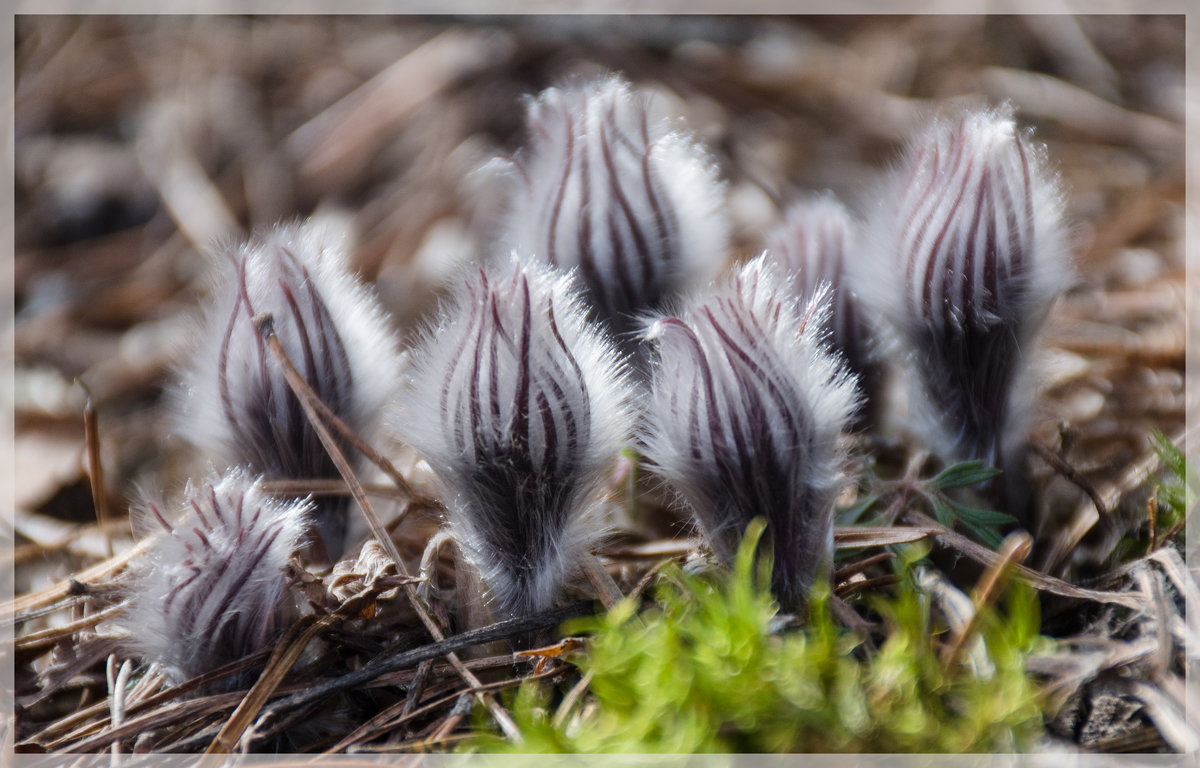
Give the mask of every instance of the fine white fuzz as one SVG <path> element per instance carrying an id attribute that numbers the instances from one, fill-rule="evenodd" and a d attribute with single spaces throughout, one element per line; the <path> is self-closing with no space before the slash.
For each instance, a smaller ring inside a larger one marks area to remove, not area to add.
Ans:
<path id="1" fill-rule="evenodd" d="M 855 375 L 865 400 L 876 400 L 881 374 L 874 332 L 866 320 L 860 302 L 848 275 L 846 263 L 854 250 L 857 226 L 848 210 L 830 194 L 792 205 L 788 210 L 783 221 L 769 232 L 765 239 L 766 251 L 769 260 L 777 264 L 783 274 L 790 275 L 801 303 L 806 302 L 826 288 L 831 291 L 831 306 L 826 325 L 832 345 L 841 353 L 849 370 Z M 860 417 L 861 426 L 867 426 L 871 419 Z"/>
<path id="2" fill-rule="evenodd" d="M 839 438 L 858 402 L 853 381 L 821 340 L 829 300 L 824 292 L 815 296 L 801 313 L 788 282 L 780 278 L 763 256 L 745 266 L 714 293 L 696 297 L 678 317 L 659 318 L 649 330 L 658 350 L 645 439 L 647 457 L 689 505 L 716 555 L 730 563 L 744 530 L 755 517 L 765 517 L 774 558 L 773 589 L 781 603 L 790 608 L 802 606 L 815 579 L 827 573 L 832 560 L 833 507 L 842 472 Z"/>
<path id="3" fill-rule="evenodd" d="M 272 479 L 337 478 L 337 471 L 253 322 L 256 313 L 272 313 L 275 331 L 288 356 L 320 399 L 364 439 L 369 439 L 400 375 L 399 357 L 383 311 L 374 296 L 348 272 L 342 245 L 315 225 L 281 226 L 260 239 L 226 250 L 219 262 L 211 303 L 183 377 L 181 432 L 225 466 L 243 465 Z M 335 560 L 344 549 L 348 505 L 345 497 L 331 497 L 320 502 L 314 518 L 326 556 Z"/>
<path id="4" fill-rule="evenodd" d="M 508 243 L 517 250 L 545 260 L 566 270 L 577 269 L 596 313 L 624 343 L 638 327 L 637 315 L 658 309 L 685 290 L 708 282 L 726 260 L 729 226 L 713 159 L 677 122 L 656 113 L 657 104 L 646 94 L 637 92 L 615 75 L 584 84 L 546 90 L 528 104 L 529 146 L 516 158 L 511 208 L 507 219 Z"/>
<path id="5" fill-rule="evenodd" d="M 312 506 L 310 501 L 284 501 L 265 495 L 259 482 L 243 469 L 233 469 L 223 477 L 212 477 L 202 484 L 188 486 L 176 521 L 172 522 L 153 503 L 146 506 L 164 531 L 149 554 L 135 566 L 130 594 L 131 608 L 125 620 L 134 651 L 147 661 L 159 663 L 178 683 L 244 657 L 266 646 L 278 630 L 285 587 L 283 570 L 304 536 Z M 223 688 L 237 687 L 245 677 L 225 681 Z"/>
<path id="6" fill-rule="evenodd" d="M 604 466 L 614 459 L 631 431 L 628 384 L 614 350 L 588 321 L 567 277 L 543 266 L 524 264 L 514 259 L 506 268 L 465 275 L 453 301 L 420 343 L 411 384 L 404 401 L 400 430 L 429 463 L 443 483 L 451 531 L 468 561 L 479 571 L 491 601 L 500 614 L 518 615 L 546 608 L 559 599 L 563 585 L 577 568 L 580 557 L 605 530 L 592 498 Z"/>
<path id="7" fill-rule="evenodd" d="M 918 404 L 928 417 L 930 436 L 950 459 L 977 459 L 1015 471 L 1011 454 L 1024 439 L 1029 423 L 1032 342 L 1056 295 L 1070 283 L 1071 275 L 1067 239 L 1062 221 L 1062 198 L 1057 179 L 1047 170 L 1043 150 L 1017 129 L 1010 108 L 964 114 L 953 120 L 938 120 L 918 136 L 881 196 L 859 284 L 870 290 L 871 301 L 893 324 L 915 370 Z"/>

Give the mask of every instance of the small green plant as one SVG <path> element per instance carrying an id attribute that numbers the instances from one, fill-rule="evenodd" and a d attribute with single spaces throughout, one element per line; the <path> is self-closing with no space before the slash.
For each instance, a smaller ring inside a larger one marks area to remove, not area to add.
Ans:
<path id="1" fill-rule="evenodd" d="M 863 637 L 840 628 L 829 613 L 829 587 L 817 587 L 804 630 L 777 632 L 777 607 L 769 591 L 770 566 L 753 555 L 763 527 L 757 522 L 749 529 L 730 573 L 724 578 L 691 575 L 672 565 L 659 575 L 652 607 L 640 612 L 632 599 L 619 603 L 607 615 L 575 624 L 571 630 L 592 633 L 588 650 L 571 660 L 591 676 L 590 695 L 572 713 L 560 713 L 550 690 L 532 683 L 521 688 L 511 706 L 526 740 L 520 750 L 547 752 L 963 752 L 1020 750 L 1041 732 L 1041 712 L 1035 687 L 1024 671 L 1024 661 L 1038 634 L 1037 598 L 1027 590 L 1012 590 L 1005 617 L 983 616 L 979 626 L 993 670 L 981 675 L 946 659 L 927 595 L 916 586 L 913 564 L 925 553 L 913 550 L 900 559 L 901 579 L 893 596 L 877 598 L 872 606 L 883 623 L 884 635 L 877 650 L 862 652 Z M 482 751 L 515 749 L 495 736 L 479 736 L 469 747 Z"/>
<path id="2" fill-rule="evenodd" d="M 1109 565 L 1117 565 L 1141 557 L 1166 544 L 1174 543 L 1179 544 L 1184 534 L 1184 522 L 1194 508 L 1197 499 L 1200 482 L 1193 468 L 1189 466 L 1184 454 L 1172 441 L 1158 430 L 1154 430 L 1150 437 L 1151 444 L 1166 469 L 1164 475 L 1153 480 L 1156 486 L 1153 506 L 1146 509 L 1146 525 L 1117 544 L 1109 558 Z"/>
<path id="3" fill-rule="evenodd" d="M 1001 470 L 986 465 L 979 461 L 966 461 L 945 468 L 935 476 L 923 483 L 920 492 L 930 505 L 937 520 L 948 528 L 953 528 L 956 522 L 960 524 L 984 544 L 993 549 L 998 548 L 1003 539 L 999 528 L 1017 522 L 1016 518 L 1006 513 L 964 504 L 947 494 L 947 490 L 972 486 L 991 479 L 1001 474 Z"/>
<path id="4" fill-rule="evenodd" d="M 865 492 L 855 503 L 836 512 L 837 525 L 847 526 L 859 524 L 870 510 L 883 500 L 885 506 L 899 495 L 905 503 L 913 499 L 923 500 L 938 521 L 949 529 L 958 524 L 981 542 L 993 549 L 997 549 L 1003 539 L 1002 529 L 1018 521 L 1015 517 L 1003 512 L 969 505 L 958 500 L 952 491 L 977 485 L 999 476 L 1002 471 L 979 461 L 964 461 L 947 467 L 931 478 L 919 479 L 905 477 L 898 480 L 882 480 L 868 467 L 865 471 Z"/>
<path id="5" fill-rule="evenodd" d="M 1200 484 L 1195 472 L 1188 465 L 1185 455 L 1161 431 L 1155 430 L 1151 436 L 1152 445 L 1170 474 L 1158 481 L 1157 502 L 1157 527 L 1160 531 L 1169 532 L 1178 527 L 1178 532 L 1182 531 L 1182 523 L 1195 505 Z"/>

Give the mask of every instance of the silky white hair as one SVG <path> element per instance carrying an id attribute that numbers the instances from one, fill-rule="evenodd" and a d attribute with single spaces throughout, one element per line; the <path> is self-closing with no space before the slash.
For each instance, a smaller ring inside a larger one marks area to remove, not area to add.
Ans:
<path id="1" fill-rule="evenodd" d="M 820 575 L 827 575 L 832 559 L 833 504 L 844 472 L 839 439 L 858 402 L 853 379 L 822 339 L 829 294 L 822 289 L 801 309 L 789 284 L 764 257 L 758 257 L 709 293 L 695 295 L 676 316 L 657 319 L 647 332 L 657 349 L 644 438 L 647 458 L 688 504 L 713 551 L 730 563 L 743 533 L 754 517 L 765 517 L 774 555 L 773 589 L 780 601 L 791 609 L 805 604 L 809 588 Z"/>
<path id="2" fill-rule="evenodd" d="M 278 629 L 285 593 L 284 568 L 304 538 L 313 506 L 310 500 L 289 501 L 271 497 L 262 490 L 261 482 L 244 469 L 231 469 L 223 476 L 212 475 L 201 483 L 189 484 L 175 515 L 165 515 L 154 502 L 146 504 L 147 511 L 162 529 L 150 552 L 133 566 L 128 593 L 131 605 L 123 623 L 129 634 L 131 649 L 146 661 L 159 663 L 176 683 L 192 678 L 266 647 Z M 226 681 L 222 688 L 237 687 L 244 677 Z"/>
<path id="3" fill-rule="evenodd" d="M 578 558 L 603 535 L 607 526 L 593 496 L 604 467 L 613 460 L 632 432 L 630 390 L 623 365 L 610 343 L 586 319 L 570 278 L 547 266 L 522 262 L 514 256 L 508 265 L 464 274 L 454 295 L 417 346 L 410 385 L 404 397 L 398 427 L 403 437 L 425 458 L 440 478 L 447 507 L 449 528 L 467 560 L 479 571 L 492 604 L 500 614 L 519 615 L 551 606 L 578 567 Z"/>

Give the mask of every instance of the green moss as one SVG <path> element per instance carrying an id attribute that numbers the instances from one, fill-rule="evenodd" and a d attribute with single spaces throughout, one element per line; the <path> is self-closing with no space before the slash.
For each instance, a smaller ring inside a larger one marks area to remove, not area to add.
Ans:
<path id="1" fill-rule="evenodd" d="M 886 626 L 883 643 L 868 653 L 861 637 L 840 628 L 829 614 L 828 587 L 817 589 L 806 629 L 771 633 L 778 609 L 769 592 L 769 566 L 754 559 L 754 545 L 762 531 L 758 524 L 749 530 L 732 572 L 724 578 L 690 575 L 675 567 L 664 570 L 656 583 L 652 607 L 640 612 L 627 600 L 604 616 L 574 624 L 570 631 L 592 634 L 590 647 L 572 661 L 592 676 L 589 699 L 559 727 L 553 724 L 557 703 L 551 706 L 552 691 L 530 683 L 522 688 L 511 705 L 526 739 L 524 751 L 611 752 L 926 752 L 1010 751 L 1026 748 L 1041 731 L 1041 713 L 1036 688 L 1024 672 L 1025 657 L 1039 638 L 1036 598 L 1026 589 L 1013 589 L 1003 617 L 981 616 L 981 632 L 994 673 L 978 676 L 967 667 L 945 663 L 927 597 L 916 587 L 911 571 L 920 551 L 901 559 L 901 579 L 893 596 L 877 598 L 871 606 Z M 513 750 L 495 736 L 480 736 L 469 746 L 477 751 Z"/>

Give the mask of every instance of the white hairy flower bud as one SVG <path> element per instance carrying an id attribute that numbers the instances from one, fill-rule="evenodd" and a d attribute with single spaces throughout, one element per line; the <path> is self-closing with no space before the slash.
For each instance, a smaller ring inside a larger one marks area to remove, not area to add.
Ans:
<path id="1" fill-rule="evenodd" d="M 178 520 L 171 521 L 152 503 L 147 508 L 164 531 L 148 555 L 135 566 L 129 597 L 132 606 L 125 620 L 134 650 L 146 660 L 159 663 L 177 683 L 195 677 L 266 647 L 279 629 L 285 586 L 283 570 L 302 540 L 312 506 L 310 501 L 284 501 L 267 496 L 246 470 L 236 469 L 186 489 Z M 221 687 L 233 688 L 247 681 L 244 676 L 226 681 Z"/>
<path id="2" fill-rule="evenodd" d="M 838 439 L 858 403 L 853 381 L 821 341 L 827 294 L 814 296 L 802 313 L 786 280 L 781 280 L 763 256 L 747 265 L 714 293 L 694 298 L 679 316 L 658 319 L 648 332 L 657 349 L 645 442 L 647 458 L 688 504 L 715 554 L 730 563 L 743 533 L 754 517 L 764 517 L 773 559 L 773 590 L 787 608 L 803 607 L 815 579 L 827 575 L 832 559 L 833 506 L 843 471 Z"/>
<path id="3" fill-rule="evenodd" d="M 1034 339 L 1053 301 L 1072 279 L 1067 240 L 1062 220 L 1062 195 L 1056 178 L 1047 170 L 1043 150 L 1017 129 L 1010 108 L 963 114 L 955 120 L 937 120 L 912 143 L 905 159 L 882 196 L 861 284 L 874 286 L 872 301 L 893 324 L 914 368 L 917 403 L 927 418 L 930 436 L 949 458 L 981 460 L 1019 474 L 1019 446 L 1025 440 L 1032 397 L 1031 354 Z"/>
<path id="4" fill-rule="evenodd" d="M 478 570 L 492 604 L 500 614 L 519 615 L 551 606 L 578 565 L 578 559 L 605 530 L 593 497 L 604 467 L 613 460 L 631 431 L 628 388 L 618 356 L 595 327 L 589 325 L 569 279 L 545 267 L 513 260 L 504 270 L 480 271 L 465 277 L 453 300 L 417 348 L 411 385 L 404 402 L 400 429 L 436 472 L 443 484 L 450 529 L 467 560 Z"/>
<path id="5" fill-rule="evenodd" d="M 273 314 L 275 332 L 292 362 L 319 398 L 360 436 L 370 438 L 400 376 L 399 358 L 388 323 L 376 298 L 348 272 L 342 247 L 322 230 L 311 225 L 278 227 L 264 237 L 227 250 L 221 259 L 210 306 L 182 378 L 182 433 L 225 466 L 247 466 L 271 479 L 322 479 L 339 477 L 336 469 L 252 320 L 258 313 Z M 336 559 L 344 549 L 348 504 L 345 496 L 322 499 L 314 519 L 326 557 Z"/>
<path id="6" fill-rule="evenodd" d="M 508 244 L 565 270 L 576 269 L 597 315 L 624 344 L 641 325 L 636 316 L 659 308 L 682 291 L 709 281 L 725 261 L 729 227 L 714 161 L 692 136 L 681 130 L 677 122 L 656 113 L 657 103 L 614 75 L 584 84 L 546 90 L 528 104 L 529 145 L 516 159 L 515 187 L 507 220 Z"/>

